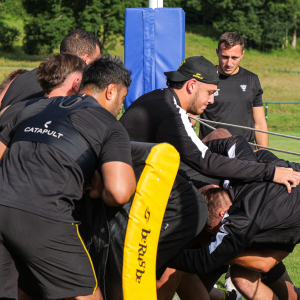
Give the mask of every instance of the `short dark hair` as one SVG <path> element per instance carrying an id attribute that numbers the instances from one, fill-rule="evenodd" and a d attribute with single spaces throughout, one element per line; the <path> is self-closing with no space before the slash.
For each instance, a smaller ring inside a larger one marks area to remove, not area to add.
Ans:
<path id="1" fill-rule="evenodd" d="M 231 203 L 232 203 L 228 191 L 223 188 L 212 188 L 207 190 L 202 193 L 207 203 L 208 209 L 208 214 L 207 221 L 206 223 L 210 226 L 215 223 L 216 215 L 216 213 L 219 209 L 224 207 Z"/>
<path id="2" fill-rule="evenodd" d="M 10 72 L 1 83 L 0 86 L 0 93 L 7 87 L 10 82 L 18 76 L 26 72 L 28 72 L 28 70 L 24 69 L 17 69 L 17 70 Z"/>
<path id="3" fill-rule="evenodd" d="M 87 66 L 85 68 L 83 73 L 82 84 L 82 88 L 87 86 L 91 87 L 97 91 L 101 91 L 105 89 L 109 84 L 122 84 L 128 88 L 131 83 L 130 73 L 125 67 L 123 62 L 120 57 L 116 56 L 114 57 L 108 54 L 103 57 L 96 60 Z"/>
<path id="4" fill-rule="evenodd" d="M 87 54 L 92 57 L 93 57 L 96 50 L 96 46 L 100 47 L 99 41 L 97 39 L 94 35 L 89 32 L 86 31 L 81 29 L 75 29 L 65 36 L 61 43 L 60 48 L 60 53 L 68 53 L 80 56 Z"/>
<path id="5" fill-rule="evenodd" d="M 81 58 L 75 55 L 70 54 L 66 53 L 58 53 L 60 54 L 55 54 L 51 56 L 41 63 L 37 71 L 38 82 L 47 95 L 48 94 L 63 83 L 68 75 L 72 73 L 77 71 L 82 73 L 86 64 Z"/>
<path id="6" fill-rule="evenodd" d="M 166 85 L 171 88 L 178 89 L 182 89 L 183 86 L 188 80 L 177 82 L 175 82 L 171 80 L 167 77 L 167 80 Z"/>
<path id="7" fill-rule="evenodd" d="M 243 52 L 244 46 L 244 41 L 242 37 L 238 33 L 232 32 L 227 32 L 223 34 L 222 34 L 219 40 L 218 45 L 218 49 L 220 49 L 220 45 L 223 43 L 225 43 L 225 47 L 227 48 L 231 48 L 237 45 L 240 45 Z"/>

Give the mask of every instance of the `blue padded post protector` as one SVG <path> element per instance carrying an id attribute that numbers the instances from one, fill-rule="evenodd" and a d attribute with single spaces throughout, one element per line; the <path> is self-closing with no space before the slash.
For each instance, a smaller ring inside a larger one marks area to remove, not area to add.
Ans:
<path id="1" fill-rule="evenodd" d="M 155 89 L 166 87 L 166 78 L 163 72 L 177 70 L 179 66 L 185 57 L 185 12 L 180 8 L 158 8 L 154 9 L 148 8 L 132 8 L 125 11 L 125 40 L 124 44 L 125 50 L 125 65 L 127 69 L 131 71 L 132 84 L 129 89 L 125 102 L 125 108 L 129 107 L 132 102 L 142 95 Z"/>
<path id="2" fill-rule="evenodd" d="M 143 20 L 144 30 L 143 34 L 144 38 L 144 47 L 143 51 L 144 65 L 144 93 L 151 91 L 155 88 L 155 17 L 154 10 L 153 9 L 149 10 L 143 10 Z"/>

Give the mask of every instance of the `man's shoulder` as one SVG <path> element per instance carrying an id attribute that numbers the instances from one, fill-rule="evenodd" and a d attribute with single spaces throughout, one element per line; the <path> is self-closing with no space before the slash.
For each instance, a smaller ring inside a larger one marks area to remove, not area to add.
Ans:
<path id="1" fill-rule="evenodd" d="M 2 103 L 3 108 L 14 103 L 42 96 L 45 95 L 37 80 L 36 74 L 37 68 L 32 70 L 24 73 L 16 77 L 11 84 L 3 98 Z"/>
<path id="2" fill-rule="evenodd" d="M 83 107 L 71 115 L 71 119 L 74 124 L 75 121 L 76 126 L 82 127 L 83 131 L 89 130 L 93 127 L 93 131 L 98 132 L 101 136 L 105 132 L 111 128 L 114 132 L 114 130 L 122 130 L 122 127 L 117 120 L 108 110 L 104 108 L 99 104 L 99 105 Z M 90 101 L 94 101 L 98 104 L 94 98 L 90 96 L 85 98 Z"/>
<path id="3" fill-rule="evenodd" d="M 132 103 L 130 107 L 136 107 L 142 105 L 150 105 L 150 106 L 157 102 L 160 103 L 164 103 L 164 101 L 171 101 L 173 97 L 173 95 L 170 89 L 166 88 L 162 89 L 157 89 L 147 93 L 143 95 L 138 98 Z"/>
<path id="4" fill-rule="evenodd" d="M 174 102 L 174 95 L 171 89 L 167 88 L 163 89 L 158 89 L 145 94 L 141 96 L 135 101 L 129 107 L 125 112 L 120 120 L 123 125 L 127 122 L 131 122 L 132 120 L 139 121 L 143 120 L 144 118 L 148 120 L 155 119 L 157 123 L 159 119 L 163 119 L 170 115 L 173 115 L 177 110 L 176 105 L 177 101 Z"/>
<path id="5" fill-rule="evenodd" d="M 258 78 L 258 75 L 242 67 L 238 67 L 240 68 L 240 76 L 247 77 L 253 77 Z"/>
<path id="6" fill-rule="evenodd" d="M 86 99 L 89 101 L 95 102 L 96 105 L 92 106 L 87 106 L 86 109 L 81 110 L 80 109 L 78 113 L 84 113 L 88 115 L 90 115 L 94 117 L 100 121 L 106 121 L 110 123 L 112 123 L 117 122 L 116 118 L 106 109 L 102 106 L 91 96 L 87 95 Z M 103 119 L 98 117 L 101 115 L 102 117 L 106 117 Z"/>
<path id="7" fill-rule="evenodd" d="M 37 68 L 35 69 L 33 69 L 20 75 L 15 78 L 11 85 L 14 86 L 16 86 L 28 84 L 32 85 L 33 84 L 39 86 L 40 90 L 41 89 L 37 81 L 37 77 L 36 72 L 37 72 Z"/>

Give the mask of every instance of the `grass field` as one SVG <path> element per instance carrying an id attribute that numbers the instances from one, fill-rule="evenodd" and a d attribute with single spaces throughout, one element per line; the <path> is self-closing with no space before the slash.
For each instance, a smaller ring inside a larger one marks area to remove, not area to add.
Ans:
<path id="1" fill-rule="evenodd" d="M 289 101 L 300 102 L 300 51 L 288 49 L 286 50 L 279 49 L 268 53 L 263 53 L 256 50 L 246 50 L 246 53 L 241 63 L 242 66 L 259 75 L 264 92 L 263 97 L 263 101 Z M 215 51 L 217 45 L 217 41 L 209 37 L 210 31 L 206 27 L 196 26 L 188 26 L 186 34 L 186 57 L 198 55 L 202 55 L 211 60 L 214 64 L 218 63 Z M 268 122 L 270 130 L 283 131 L 281 130 L 299 131 L 300 109 L 300 104 L 288 104 L 284 105 L 274 104 L 269 104 L 268 114 L 269 116 Z M 8 53 L 0 51 L 0 67 L 37 67 L 45 57 L 43 56 L 31 56 L 24 53 L 21 47 L 21 38 L 12 52 Z M 118 55 L 124 58 L 124 50 L 121 41 L 111 53 Z M 0 81 L 2 81 L 11 70 L 0 70 Z M 300 48 L 300 41 L 298 38 L 298 48 Z M 19 30 L 22 24 L 17 23 Z"/>
<path id="2" fill-rule="evenodd" d="M 300 101 L 300 51 L 279 49 L 268 53 L 262 53 L 256 50 L 246 49 L 246 54 L 242 61 L 241 66 L 246 68 L 258 75 L 264 90 L 263 101 Z M 269 130 L 286 134 L 300 137 L 300 131 L 299 127 L 300 119 L 300 105 L 294 104 L 279 105 L 269 104 L 268 115 L 268 122 Z M 218 63 L 215 51 L 218 41 L 211 38 L 209 29 L 201 26 L 188 26 L 186 34 L 186 57 L 198 55 L 202 55 L 216 64 Z M 11 67 L 34 68 L 39 66 L 40 62 L 44 60 L 46 56 L 34 56 L 26 55 L 22 49 L 23 25 L 21 20 L 9 19 L 5 22 L 12 23 L 21 31 L 21 37 L 15 46 L 13 51 L 9 53 L 0 51 L 0 67 Z M 300 286 L 300 262 L 299 258 L 300 252 L 300 246 L 298 246 L 290 256 L 285 259 L 286 266 L 289 273 L 296 286 Z M 300 152 L 300 141 L 296 140 L 286 139 L 274 136 L 270 136 L 270 146 L 295 152 Z M 296 156 L 274 152 L 278 157 L 300 163 L 300 156 Z M 124 58 L 124 50 L 121 42 L 119 42 L 115 50 L 110 52 Z M 0 69 L 0 83 L 12 70 L 9 69 Z M 223 276 L 218 283 L 218 287 L 222 287 L 224 280 Z M 298 50 L 300 47 L 300 41 L 298 38 Z"/>
<path id="3" fill-rule="evenodd" d="M 269 135 L 269 143 L 270 147 L 278 148 L 279 149 L 291 151 L 296 152 L 300 154 L 300 140 L 290 139 L 285 138 L 271 135 Z M 300 156 L 291 155 L 273 151 L 274 154 L 283 159 L 300 163 Z M 283 132 L 279 132 L 284 134 L 289 135 L 300 137 L 300 132 L 290 131 L 285 131 Z"/>
<path id="4" fill-rule="evenodd" d="M 288 272 L 293 282 L 294 282 L 295 286 L 300 287 L 300 259 L 299 261 L 300 253 L 300 245 L 295 247 L 294 252 L 287 257 L 284 261 Z M 289 139 L 272 135 L 269 135 L 269 146 L 275 148 L 296 152 L 300 154 L 300 140 Z M 300 163 L 300 156 L 298 156 L 272 151 L 275 155 L 282 159 Z M 300 137 L 300 132 L 290 131 L 280 131 L 282 134 Z M 224 289 L 225 274 L 217 281 L 218 288 Z M 176 294 L 172 300 L 181 300 Z M 196 129 L 196 132 L 199 132 L 199 129 Z"/>

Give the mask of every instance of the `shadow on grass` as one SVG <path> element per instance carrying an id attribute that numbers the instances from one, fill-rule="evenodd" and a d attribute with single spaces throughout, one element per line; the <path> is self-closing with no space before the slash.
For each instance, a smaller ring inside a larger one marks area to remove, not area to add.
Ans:
<path id="1" fill-rule="evenodd" d="M 46 60 L 44 59 L 47 58 L 47 55 L 30 55 L 25 53 L 21 46 L 14 46 L 12 50 L 10 51 L 5 51 L 2 49 L 0 49 L 0 58 L 2 58 L 6 60 L 19 61 L 29 61 L 34 62 Z"/>

